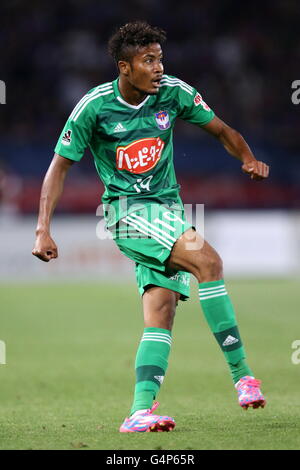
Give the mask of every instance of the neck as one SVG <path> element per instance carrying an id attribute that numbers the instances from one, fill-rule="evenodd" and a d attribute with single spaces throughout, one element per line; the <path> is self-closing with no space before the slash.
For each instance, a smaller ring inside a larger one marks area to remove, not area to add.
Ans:
<path id="1" fill-rule="evenodd" d="M 147 94 L 146 93 L 141 91 L 136 88 L 131 84 L 128 81 L 124 76 L 120 75 L 119 78 L 119 90 L 124 100 L 128 103 L 135 106 L 139 105 L 147 96 Z"/>

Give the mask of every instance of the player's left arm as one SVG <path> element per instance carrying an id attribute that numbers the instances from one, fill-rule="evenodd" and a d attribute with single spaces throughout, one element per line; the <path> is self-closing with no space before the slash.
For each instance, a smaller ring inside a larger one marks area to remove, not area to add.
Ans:
<path id="1" fill-rule="evenodd" d="M 250 175 L 251 179 L 259 180 L 267 178 L 269 174 L 269 166 L 263 162 L 256 159 L 248 145 L 240 133 L 223 122 L 222 120 L 215 116 L 209 123 L 202 126 L 202 128 L 215 137 L 220 141 L 228 153 L 240 160 L 242 163 L 242 171 Z"/>

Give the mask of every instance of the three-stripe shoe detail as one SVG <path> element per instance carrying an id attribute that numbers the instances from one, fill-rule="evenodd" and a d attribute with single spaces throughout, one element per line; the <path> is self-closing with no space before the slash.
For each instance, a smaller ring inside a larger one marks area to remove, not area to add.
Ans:
<path id="1" fill-rule="evenodd" d="M 122 220 L 127 224 L 133 227 L 138 231 L 157 241 L 166 248 L 170 250 L 172 249 L 173 245 L 176 241 L 176 238 L 171 235 L 164 230 L 161 229 L 153 224 L 149 222 L 144 218 L 139 216 L 133 213 L 128 215 Z"/>
<path id="2" fill-rule="evenodd" d="M 199 296 L 200 300 L 212 299 L 212 298 L 228 295 L 227 291 L 224 284 L 221 285 L 216 287 L 203 288 L 199 289 Z"/>
<path id="3" fill-rule="evenodd" d="M 145 332 L 142 337 L 141 342 L 146 341 L 151 341 L 167 343 L 171 348 L 172 341 L 172 338 L 169 334 L 152 332 Z"/>

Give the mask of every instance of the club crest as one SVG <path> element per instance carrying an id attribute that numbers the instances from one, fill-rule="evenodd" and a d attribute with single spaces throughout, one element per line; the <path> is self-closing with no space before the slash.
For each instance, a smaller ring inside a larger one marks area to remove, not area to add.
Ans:
<path id="1" fill-rule="evenodd" d="M 157 113 L 155 113 L 155 118 L 159 129 L 164 130 L 168 129 L 171 125 L 169 116 L 167 111 L 160 111 Z"/>

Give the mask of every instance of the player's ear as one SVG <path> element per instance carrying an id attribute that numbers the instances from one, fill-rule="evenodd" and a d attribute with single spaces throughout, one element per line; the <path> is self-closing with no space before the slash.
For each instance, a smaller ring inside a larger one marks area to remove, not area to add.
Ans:
<path id="1" fill-rule="evenodd" d="M 121 60 L 119 61 L 118 62 L 118 66 L 120 73 L 121 73 L 126 76 L 128 76 L 130 68 L 130 66 L 129 62 Z"/>

